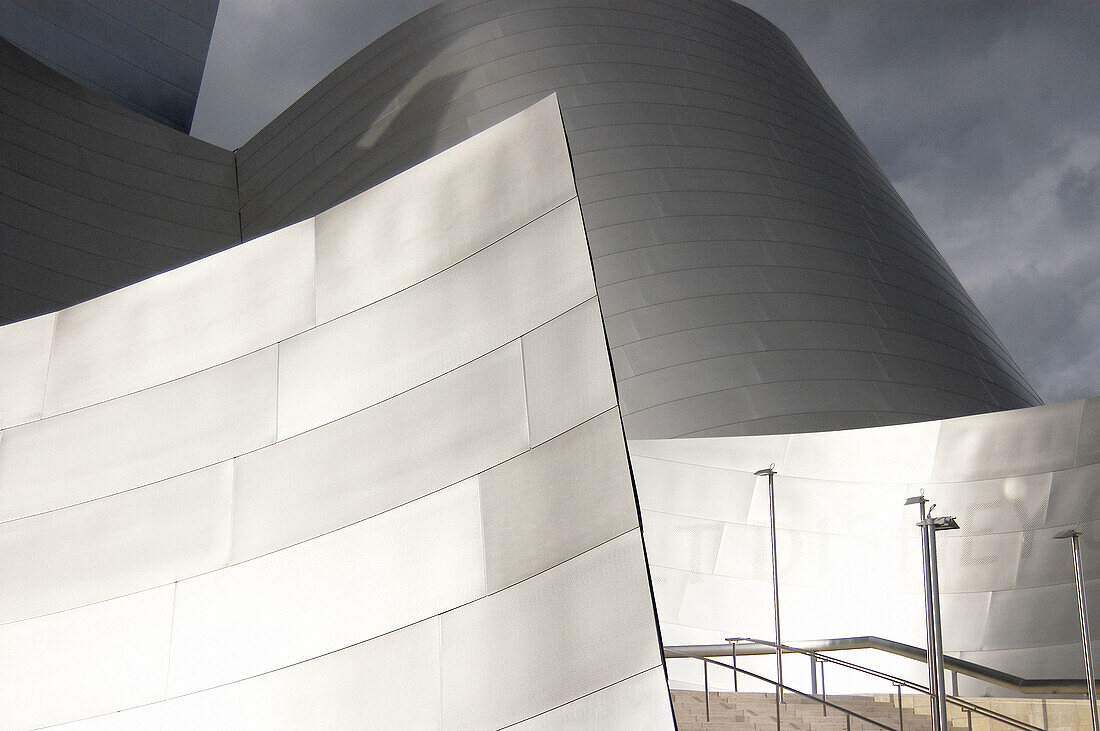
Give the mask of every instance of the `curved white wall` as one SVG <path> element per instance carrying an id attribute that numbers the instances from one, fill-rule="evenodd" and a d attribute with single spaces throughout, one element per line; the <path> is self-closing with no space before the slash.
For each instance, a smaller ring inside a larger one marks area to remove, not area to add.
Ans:
<path id="1" fill-rule="evenodd" d="M 4 400 L 0 425 L 0 727 L 32 728 L 68 722 L 89 728 L 314 727 L 493 728 L 615 718 L 624 728 L 672 726 L 633 488 L 593 277 L 558 106 L 551 97 L 476 137 L 324 214 L 201 261 L 60 312 L 0 329 Z"/>
<path id="2" fill-rule="evenodd" d="M 937 505 L 935 515 L 956 515 L 962 530 L 938 533 L 945 649 L 947 653 L 1026 677 L 1083 677 L 1070 545 L 1052 537 L 1070 526 L 1083 532 L 1082 545 L 1092 616 L 1100 615 L 1100 398 L 955 419 L 870 429 L 761 437 L 630 441 L 663 637 L 667 644 L 720 642 L 727 636 L 773 637 L 766 478 L 753 478 L 753 472 L 775 462 L 781 618 L 785 640 L 874 635 L 925 646 L 918 509 L 902 506 L 905 499 L 922 491 Z M 669 674 L 679 682 L 692 683 L 698 671 L 685 662 L 673 662 Z M 1005 690 L 960 680 L 961 692 L 1005 694 Z M 809 682 L 804 658 L 790 660 L 796 683 Z M 921 671 L 905 661 L 886 665 L 921 676 Z"/>

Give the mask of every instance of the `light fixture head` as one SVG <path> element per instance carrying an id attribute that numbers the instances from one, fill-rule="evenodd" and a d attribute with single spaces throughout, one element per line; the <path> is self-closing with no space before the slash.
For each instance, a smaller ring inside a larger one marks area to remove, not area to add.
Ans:
<path id="1" fill-rule="evenodd" d="M 1081 533 L 1075 529 L 1068 529 L 1057 534 L 1052 538 L 1057 539 L 1061 539 L 1070 538 L 1081 535 Z"/>
<path id="2" fill-rule="evenodd" d="M 938 516 L 930 519 L 934 530 L 950 530 L 961 529 L 954 516 Z"/>
<path id="3" fill-rule="evenodd" d="M 774 463 L 767 468 L 759 470 L 754 473 L 754 476 L 758 476 L 773 475 L 778 474 L 774 468 Z"/>
<path id="4" fill-rule="evenodd" d="M 906 506 L 920 503 L 927 502 L 927 498 L 922 494 L 921 495 L 908 498 L 903 505 L 907 505 Z"/>

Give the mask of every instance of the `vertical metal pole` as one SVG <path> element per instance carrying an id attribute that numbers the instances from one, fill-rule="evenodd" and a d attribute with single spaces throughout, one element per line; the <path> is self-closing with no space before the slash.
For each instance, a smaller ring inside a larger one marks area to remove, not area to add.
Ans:
<path id="1" fill-rule="evenodd" d="M 817 672 L 816 667 L 817 663 L 815 654 L 811 652 L 809 655 L 811 682 L 810 687 L 811 695 L 817 696 Z"/>
<path id="2" fill-rule="evenodd" d="M 953 690 L 952 695 L 957 696 L 959 695 L 958 684 L 958 672 L 954 669 L 951 674 Z"/>
<path id="3" fill-rule="evenodd" d="M 1081 627 L 1085 672 L 1091 713 L 1093 731 L 1100 731 L 1100 724 L 1098 717 L 1095 682 L 1091 659 L 1091 642 L 1084 588 L 1084 576 L 1080 558 L 1079 535 L 1075 530 L 1071 537 L 1079 615 Z"/>
<path id="4" fill-rule="evenodd" d="M 708 723 L 710 721 L 709 698 L 708 664 L 705 659 L 703 660 L 704 678 L 705 705 L 706 711 L 706 719 Z"/>
<path id="5" fill-rule="evenodd" d="M 926 660 L 929 676 L 929 690 L 934 710 L 936 689 L 934 654 L 934 629 L 935 625 L 933 617 L 931 575 L 929 557 L 929 541 L 928 537 L 930 529 L 926 524 L 926 506 L 927 500 L 921 495 L 919 499 L 910 498 L 919 505 L 920 515 L 919 525 L 921 533 L 926 629 Z M 933 709 L 931 717 L 933 731 L 946 731 L 938 725 L 938 716 Z"/>
<path id="6" fill-rule="evenodd" d="M 904 731 L 904 717 L 902 705 L 902 688 L 900 682 L 897 685 L 897 696 L 899 716 L 899 731 Z"/>
<path id="7" fill-rule="evenodd" d="M 825 679 L 825 671 L 826 663 L 822 661 L 821 666 L 821 696 L 823 701 L 826 700 Z M 827 716 L 828 706 L 824 704 L 822 705 L 823 711 L 823 716 Z"/>
<path id="8" fill-rule="evenodd" d="M 734 680 L 733 684 L 734 692 L 738 692 L 738 677 L 737 664 L 736 641 L 731 641 L 731 663 L 733 668 Z"/>
<path id="9" fill-rule="evenodd" d="M 777 685 L 777 697 L 779 701 L 783 701 L 782 647 L 780 624 L 777 555 L 776 523 L 774 499 L 774 470 L 769 469 L 768 474 L 769 505 L 773 598 L 774 621 L 775 629 Z"/>
<path id="10" fill-rule="evenodd" d="M 967 723 L 968 731 L 973 731 L 972 720 L 972 713 L 971 709 L 967 708 L 963 710 L 965 710 L 967 714 Z"/>
<path id="11" fill-rule="evenodd" d="M 946 716 L 946 692 L 943 661 L 942 628 L 939 600 L 938 569 L 937 560 L 935 527 L 930 519 L 926 519 L 929 539 L 929 564 L 931 571 L 932 597 L 931 595 L 933 618 L 935 626 L 933 635 L 934 645 L 935 676 L 936 688 L 937 716 L 939 720 L 939 730 L 946 731 L 947 727 Z"/>

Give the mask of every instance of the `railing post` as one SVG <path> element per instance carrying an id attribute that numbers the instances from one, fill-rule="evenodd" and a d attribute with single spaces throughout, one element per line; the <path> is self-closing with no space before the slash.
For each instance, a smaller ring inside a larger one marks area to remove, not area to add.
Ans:
<path id="1" fill-rule="evenodd" d="M 737 663 L 736 640 L 731 640 L 731 662 L 733 669 L 733 684 L 734 692 L 738 692 L 738 678 Z"/>
<path id="2" fill-rule="evenodd" d="M 965 710 L 967 714 L 967 723 L 968 731 L 973 731 L 972 720 L 972 714 L 971 709 L 967 708 L 963 710 Z"/>
<path id="3" fill-rule="evenodd" d="M 704 681 L 705 704 L 706 712 L 706 719 L 708 723 L 710 721 L 709 698 L 708 663 L 703 659 Z"/>
<path id="4" fill-rule="evenodd" d="M 899 716 L 899 731 L 904 731 L 904 717 L 902 703 L 902 687 L 900 683 L 895 683 L 897 690 L 897 696 Z"/>
<path id="5" fill-rule="evenodd" d="M 846 721 L 847 731 L 851 731 L 851 716 L 850 714 L 846 714 Z"/>
<path id="6" fill-rule="evenodd" d="M 817 663 L 815 653 L 809 652 L 809 658 L 811 682 L 810 687 L 811 691 L 811 695 L 817 696 L 817 671 L 816 667 Z"/>
<path id="7" fill-rule="evenodd" d="M 821 662 L 821 696 L 823 701 L 827 700 L 826 699 L 825 678 L 825 670 L 826 664 Z M 823 716 L 827 716 L 828 705 L 823 704 Z"/>

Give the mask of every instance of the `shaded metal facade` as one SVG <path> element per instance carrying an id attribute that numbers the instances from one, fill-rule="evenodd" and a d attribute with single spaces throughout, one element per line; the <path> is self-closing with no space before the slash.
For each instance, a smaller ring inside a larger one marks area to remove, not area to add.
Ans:
<path id="1" fill-rule="evenodd" d="M 1040 402 L 957 280 L 784 34 L 749 10 L 718 0 L 683 2 L 446 0 L 377 40 L 321 82 L 239 150 L 242 231 L 251 236 L 307 216 L 458 141 L 554 90 L 561 103 L 628 433 L 635 438 L 781 433 L 890 424 L 1025 406 Z"/>
<path id="2" fill-rule="evenodd" d="M 116 157 L 135 164 L 119 188 L 115 160 L 100 156 L 101 127 L 68 133 L 86 114 L 111 116 L 107 131 L 125 123 L 158 139 L 164 128 L 149 131 L 77 94 L 65 92 L 59 130 L 37 128 L 31 116 L 18 119 L 34 142 L 18 142 L 22 158 L 0 196 L 13 211 L 2 222 L 15 230 L 4 244 L 7 319 L 50 311 L 319 213 L 500 121 L 553 91 L 561 104 L 627 431 L 634 438 L 786 433 L 909 422 L 1032 405 L 1040 402 L 989 326 L 785 36 L 753 12 L 721 0 L 623 2 L 616 0 L 447 0 L 381 37 L 318 84 L 234 155 L 180 135 L 140 146 L 121 144 Z M 38 150 L 65 149 L 74 144 L 44 162 Z"/>
<path id="3" fill-rule="evenodd" d="M 61 309 L 190 262 L 240 241 L 234 160 L 231 153 L 159 124 L 87 90 L 0 39 L 0 266 L 0 323 L 11 322 Z"/>
<path id="4" fill-rule="evenodd" d="M 153 2 L 121 2 L 117 0 L 67 0 L 63 2 L 42 2 L 35 0 L 0 0 L 0 36 L 84 87 L 156 121 L 185 133 L 190 130 L 219 3 L 215 0 L 157 0 Z"/>

